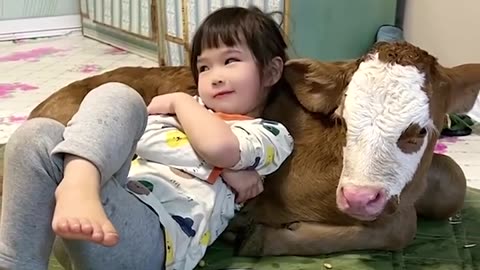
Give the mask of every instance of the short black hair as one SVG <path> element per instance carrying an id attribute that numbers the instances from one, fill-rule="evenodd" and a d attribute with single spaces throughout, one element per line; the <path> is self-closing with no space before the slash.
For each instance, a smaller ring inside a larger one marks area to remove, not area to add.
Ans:
<path id="1" fill-rule="evenodd" d="M 287 49 L 287 45 L 283 37 L 280 27 L 270 15 L 263 12 L 256 7 L 250 6 L 249 8 L 237 7 L 225 7 L 217 10 L 206 17 L 199 27 L 194 36 L 192 41 L 190 59 L 190 66 L 196 84 L 198 80 L 199 73 L 197 69 L 197 58 L 204 49 L 213 48 L 217 48 L 222 44 L 229 47 L 232 47 L 244 41 L 255 58 L 260 71 L 263 71 L 273 58 L 280 57 L 284 63 L 288 60 Z"/>

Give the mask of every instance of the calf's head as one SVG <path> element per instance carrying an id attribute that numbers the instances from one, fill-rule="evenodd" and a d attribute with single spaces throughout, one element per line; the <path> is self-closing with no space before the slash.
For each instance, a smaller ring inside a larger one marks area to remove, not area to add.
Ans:
<path id="1" fill-rule="evenodd" d="M 345 129 L 345 143 L 343 149 L 343 166 L 336 193 L 337 207 L 346 214 L 361 220 L 375 220 L 386 208 L 387 203 L 399 200 L 406 187 L 416 181 L 423 181 L 433 153 L 433 147 L 441 129 L 446 112 L 467 112 L 473 105 L 480 89 L 480 64 L 468 64 L 450 68 L 442 67 L 433 56 L 413 45 L 403 43 L 378 43 L 364 56 L 355 61 L 335 62 L 326 63 L 307 59 L 296 59 L 288 62 L 285 69 L 286 77 L 303 107 L 313 113 L 325 114 L 340 119 Z"/>

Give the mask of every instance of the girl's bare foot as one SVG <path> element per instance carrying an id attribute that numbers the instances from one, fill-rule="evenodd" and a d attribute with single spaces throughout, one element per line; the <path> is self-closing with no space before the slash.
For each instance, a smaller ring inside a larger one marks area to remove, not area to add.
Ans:
<path id="1" fill-rule="evenodd" d="M 57 188 L 55 193 L 56 199 L 56 205 L 52 222 L 52 228 L 55 233 L 62 238 L 91 241 L 106 246 L 113 246 L 117 244 L 119 237 L 117 232 L 113 225 L 108 218 L 103 208 L 99 194 L 99 180 L 97 175 L 91 175 L 85 174 L 72 176 L 70 173 L 70 177 L 65 177 Z"/>

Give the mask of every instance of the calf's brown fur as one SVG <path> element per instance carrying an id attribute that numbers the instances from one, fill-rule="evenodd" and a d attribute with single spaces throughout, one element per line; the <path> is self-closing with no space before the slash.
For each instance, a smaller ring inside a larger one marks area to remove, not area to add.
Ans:
<path id="1" fill-rule="evenodd" d="M 120 82 L 128 85 L 136 90 L 144 99 L 147 104 L 157 95 L 172 92 L 181 91 L 193 94 L 196 92 L 196 87 L 188 67 L 162 67 L 154 68 L 132 67 L 122 67 L 102 74 L 74 82 L 62 88 L 53 94 L 33 109 L 28 118 L 41 117 L 45 117 L 54 119 L 65 125 L 71 118 L 78 109 L 81 102 L 89 91 L 107 82 Z"/>
<path id="2" fill-rule="evenodd" d="M 342 147 L 345 143 L 345 127 L 338 112 L 342 105 L 344 89 L 363 58 L 353 61 L 327 63 L 313 60 L 292 60 L 285 66 L 285 75 L 292 88 L 276 93 L 264 113 L 265 118 L 280 121 L 290 130 L 295 140 L 295 149 L 292 155 L 279 170 L 267 178 L 264 192 L 248 204 L 243 215 L 233 222 L 231 229 L 244 226 L 242 216 L 254 221 L 240 242 L 239 255 L 309 255 L 352 250 L 375 249 L 394 250 L 403 248 L 410 243 L 416 232 L 417 214 L 434 218 L 447 218 L 462 207 L 465 193 L 465 177 L 454 160 L 432 153 L 437 137 L 432 136 L 414 178 L 407 185 L 399 197 L 391 201 L 381 216 L 372 222 L 360 221 L 341 212 L 336 205 L 336 189 L 342 168 Z M 59 90 L 33 110 L 30 117 L 49 117 L 66 124 L 75 112 L 84 96 L 92 89 L 104 83 L 116 81 L 125 83 L 138 91 L 147 103 L 156 95 L 176 91 L 195 92 L 195 85 L 187 67 L 170 67 L 152 68 L 129 67 L 118 69 L 73 83 Z M 407 43 L 395 44 L 379 44 L 372 49 L 401 64 L 414 64 L 427 74 L 425 90 L 431 97 L 431 113 L 437 129 L 441 129 L 442 118 L 447 111 L 466 111 L 471 107 L 480 87 L 480 65 L 464 65 L 450 69 L 442 67 L 426 52 Z"/>

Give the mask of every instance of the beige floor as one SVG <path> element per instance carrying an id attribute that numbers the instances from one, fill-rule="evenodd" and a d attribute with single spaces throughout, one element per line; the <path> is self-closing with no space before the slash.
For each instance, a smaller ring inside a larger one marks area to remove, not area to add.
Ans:
<path id="1" fill-rule="evenodd" d="M 18 42 L 0 42 L 0 144 L 4 144 L 14 130 L 23 122 L 28 114 L 36 105 L 58 89 L 74 81 L 110 70 L 122 66 L 157 66 L 156 62 L 141 57 L 84 37 L 78 31 L 66 36 L 32 40 L 25 40 Z"/>
<path id="2" fill-rule="evenodd" d="M 480 125 L 475 126 L 473 134 L 465 137 L 442 139 L 440 141 L 437 145 L 437 149 L 443 149 L 439 151 L 453 158 L 462 168 L 467 178 L 467 182 L 468 186 L 473 188 L 480 189 Z M 443 148 L 438 146 L 443 143 Z"/>

